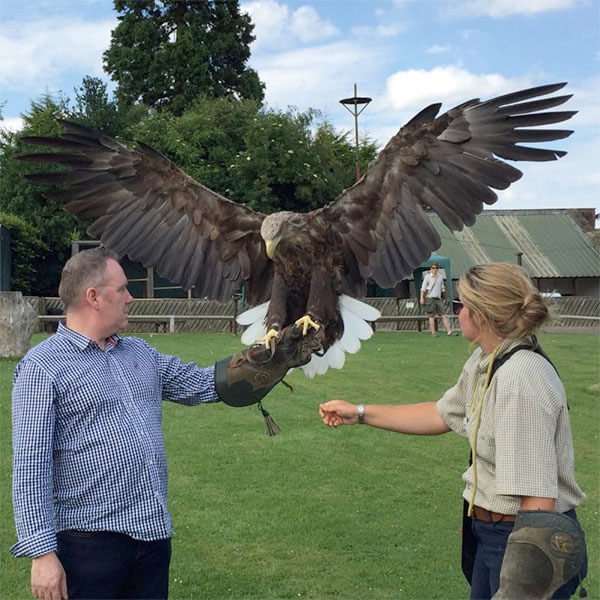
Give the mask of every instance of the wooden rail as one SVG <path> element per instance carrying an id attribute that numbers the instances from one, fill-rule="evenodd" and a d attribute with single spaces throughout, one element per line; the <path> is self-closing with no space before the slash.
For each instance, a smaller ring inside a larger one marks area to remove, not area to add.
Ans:
<path id="1" fill-rule="evenodd" d="M 205 320 L 220 320 L 229 321 L 229 328 L 231 332 L 237 334 L 238 325 L 234 315 L 127 315 L 128 320 L 132 322 L 150 322 L 156 324 L 158 333 L 168 331 L 170 333 L 175 333 L 175 321 Z M 58 322 L 65 319 L 65 315 L 38 315 L 39 320 L 43 322 Z"/>
<path id="2" fill-rule="evenodd" d="M 238 327 L 235 315 L 128 315 L 128 320 L 134 322 L 148 322 L 156 324 L 157 328 L 157 333 L 164 332 L 175 333 L 175 321 L 190 321 L 197 320 L 216 321 L 218 320 L 229 321 L 229 331 L 237 335 Z M 371 324 L 375 331 L 377 323 L 389 322 L 396 323 L 407 321 L 417 321 L 420 327 L 422 321 L 427 321 L 429 317 L 425 315 L 383 315 Z M 568 319 L 595 321 L 600 321 L 600 316 L 564 315 L 559 315 L 557 320 Z M 43 322 L 58 322 L 65 319 L 65 315 L 38 315 L 39 320 Z M 451 320 L 457 319 L 457 315 L 448 315 Z"/>

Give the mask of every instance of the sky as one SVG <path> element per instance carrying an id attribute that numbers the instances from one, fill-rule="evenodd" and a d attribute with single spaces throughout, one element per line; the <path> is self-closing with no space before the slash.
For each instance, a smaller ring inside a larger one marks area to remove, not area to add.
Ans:
<path id="1" fill-rule="evenodd" d="M 381 147 L 407 120 L 430 103 L 442 101 L 442 112 L 472 98 L 486 99 L 523 88 L 555 82 L 569 82 L 566 91 L 574 96 L 562 109 L 579 111 L 575 118 L 557 127 L 575 129 L 572 137 L 543 146 L 568 151 L 567 156 L 554 163 L 517 163 L 525 176 L 500 195 L 493 209 L 600 208 L 600 0 L 243 0 L 240 7 L 250 15 L 255 26 L 250 63 L 266 86 L 266 106 L 280 110 L 316 108 L 339 130 L 353 134 L 354 118 L 338 101 L 354 94 L 354 83 L 359 95 L 373 98 L 358 119 L 359 135 L 377 141 Z M 20 128 L 20 117 L 41 94 L 61 92 L 74 99 L 74 90 L 86 75 L 100 77 L 113 87 L 102 67 L 102 55 L 110 43 L 110 32 L 118 23 L 112 0 L 0 0 L 0 86 L 1 126 L 14 130 Z"/>

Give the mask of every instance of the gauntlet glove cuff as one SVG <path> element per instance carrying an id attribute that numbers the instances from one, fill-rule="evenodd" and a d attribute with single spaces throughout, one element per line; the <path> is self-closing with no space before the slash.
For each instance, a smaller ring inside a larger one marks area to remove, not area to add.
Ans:
<path id="1" fill-rule="evenodd" d="M 550 599 L 556 590 L 580 572 L 586 555 L 584 534 L 578 522 L 566 515 L 552 511 L 518 511 L 513 532 L 509 535 L 500 575 L 500 588 L 493 597 L 494 600 L 523 599 Z"/>
<path id="2" fill-rule="evenodd" d="M 273 353 L 261 345 L 255 345 L 246 350 L 240 351 L 229 357 L 220 360 L 215 363 L 215 388 L 221 400 L 232 406 L 247 406 L 259 402 L 287 373 L 289 369 L 303 365 L 309 362 L 312 352 L 320 347 L 320 342 L 313 332 L 303 337 L 300 329 L 294 325 L 283 330 L 281 338 L 277 344 Z"/>

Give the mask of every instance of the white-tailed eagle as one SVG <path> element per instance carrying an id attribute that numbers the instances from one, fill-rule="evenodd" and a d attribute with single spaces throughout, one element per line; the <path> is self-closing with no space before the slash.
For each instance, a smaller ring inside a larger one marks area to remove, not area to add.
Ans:
<path id="1" fill-rule="evenodd" d="M 520 145 L 555 140 L 569 136 L 573 131 L 538 127 L 568 120 L 576 111 L 547 111 L 566 102 L 571 95 L 547 96 L 565 86 L 564 82 L 523 90 L 486 101 L 470 100 L 437 117 L 441 104 L 430 105 L 414 117 L 387 143 L 362 178 L 330 204 L 308 213 L 279 212 L 267 216 L 221 196 L 191 178 L 161 154 L 141 143 L 135 150 L 79 124 L 61 121 L 67 132 L 57 137 L 29 137 L 26 141 L 59 149 L 58 153 L 25 155 L 22 159 L 37 164 L 58 164 L 69 168 L 66 172 L 29 175 L 32 182 L 63 185 L 61 190 L 47 195 L 63 202 L 65 209 L 81 218 L 93 221 L 87 232 L 116 253 L 155 268 L 160 275 L 186 289 L 194 288 L 196 295 L 225 302 L 246 283 L 246 300 L 252 306 L 268 303 L 241 318 L 244 323 L 259 322 L 247 332 L 251 338 L 276 331 L 302 318 L 305 326 L 318 328 L 325 357 L 317 357 L 304 368 L 308 375 L 344 365 L 344 351 L 355 352 L 371 331 L 365 320 L 374 320 L 379 313 L 354 299 L 364 297 L 368 278 L 387 289 L 408 276 L 442 243 L 423 207 L 433 210 L 452 232 L 473 224 L 485 204 L 492 205 L 498 198 L 492 189 L 503 190 L 522 176 L 521 171 L 503 161 L 550 161 L 563 156 L 566 152 Z"/>

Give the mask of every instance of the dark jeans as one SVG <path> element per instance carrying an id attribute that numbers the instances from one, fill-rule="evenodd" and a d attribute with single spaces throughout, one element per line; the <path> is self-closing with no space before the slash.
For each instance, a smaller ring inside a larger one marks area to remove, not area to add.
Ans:
<path id="1" fill-rule="evenodd" d="M 473 519 L 472 524 L 473 532 L 477 540 L 477 549 L 471 583 L 471 600 L 488 600 L 495 594 L 499 587 L 500 572 L 508 538 L 514 526 L 513 522 L 504 522 L 490 523 Z M 575 591 L 580 582 L 579 576 L 575 576 L 555 592 L 553 599 L 568 599 Z M 582 580 L 587 573 L 587 556 L 581 574 Z M 576 520 L 575 511 L 571 510 L 564 514 Z"/>
<path id="2" fill-rule="evenodd" d="M 109 599 L 166 599 L 168 595 L 168 577 L 171 552 L 171 539 L 146 542 L 134 539 L 124 534 L 112 532 L 93 532 L 63 531 L 58 533 L 58 556 L 65 570 L 67 578 L 68 596 L 70 600 Z"/>

